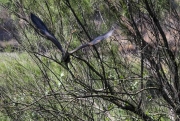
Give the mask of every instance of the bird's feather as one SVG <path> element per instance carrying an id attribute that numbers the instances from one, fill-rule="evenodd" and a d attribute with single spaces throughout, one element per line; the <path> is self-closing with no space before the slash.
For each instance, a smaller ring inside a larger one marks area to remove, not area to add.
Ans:
<path id="1" fill-rule="evenodd" d="M 103 40 L 104 40 L 110 37 L 110 35 L 111 37 L 114 31 L 114 30 L 115 29 L 111 30 L 104 34 L 97 37 L 87 44 L 92 45 L 94 45 L 102 41 Z"/>
<path id="2" fill-rule="evenodd" d="M 64 51 L 61 45 L 57 39 L 56 39 L 54 35 L 50 33 L 50 32 L 42 20 L 32 13 L 31 14 L 31 19 L 36 28 L 38 29 L 40 33 L 46 37 L 46 38 L 50 40 L 57 46 L 59 50 L 63 53 Z"/>
<path id="3" fill-rule="evenodd" d="M 111 30 L 104 34 L 97 37 L 90 42 L 82 45 L 73 50 L 68 53 L 71 54 L 72 54 L 77 51 L 88 46 L 90 46 L 95 45 L 103 40 L 107 39 L 108 37 L 112 36 L 112 35 L 114 31 L 114 29 Z"/>
<path id="4" fill-rule="evenodd" d="M 31 19 L 36 28 L 38 28 L 40 31 L 41 32 L 49 31 L 46 26 L 42 21 L 42 20 L 32 13 L 31 14 Z M 40 33 L 43 34 L 45 33 Z"/>

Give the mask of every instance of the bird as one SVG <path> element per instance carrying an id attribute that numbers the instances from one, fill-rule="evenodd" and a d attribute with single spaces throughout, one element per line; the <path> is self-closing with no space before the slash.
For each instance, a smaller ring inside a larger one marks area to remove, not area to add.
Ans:
<path id="1" fill-rule="evenodd" d="M 64 51 L 61 45 L 58 40 L 57 40 L 53 34 L 51 34 L 51 33 L 46 26 L 42 20 L 32 13 L 31 14 L 31 19 L 33 23 L 37 29 L 37 31 L 38 29 L 40 33 L 55 44 L 59 50 L 63 53 L 64 53 Z"/>
<path id="2" fill-rule="evenodd" d="M 114 30 L 115 30 L 113 26 L 112 29 L 105 33 L 93 39 L 92 41 L 88 42 L 85 44 L 79 46 L 73 50 L 68 52 L 69 51 L 64 51 L 64 50 L 61 45 L 59 41 L 56 38 L 49 30 L 46 26 L 44 22 L 38 17 L 35 14 L 31 13 L 30 16 L 32 22 L 35 27 L 39 32 L 42 35 L 53 43 L 62 53 L 62 61 L 66 62 L 66 63 L 70 62 L 70 55 L 71 55 L 77 51 L 88 46 L 92 46 L 97 44 L 102 41 L 108 38 L 113 35 Z"/>

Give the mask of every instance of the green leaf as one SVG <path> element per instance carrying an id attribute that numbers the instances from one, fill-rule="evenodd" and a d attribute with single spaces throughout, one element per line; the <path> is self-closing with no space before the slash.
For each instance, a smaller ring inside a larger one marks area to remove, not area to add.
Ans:
<path id="1" fill-rule="evenodd" d="M 9 0 L 1 0 L 1 2 L 0 3 L 5 4 L 9 2 Z"/>

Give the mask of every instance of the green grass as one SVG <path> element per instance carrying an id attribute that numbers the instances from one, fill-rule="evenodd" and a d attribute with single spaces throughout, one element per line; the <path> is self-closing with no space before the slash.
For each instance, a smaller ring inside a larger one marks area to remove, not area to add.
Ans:
<path id="1" fill-rule="evenodd" d="M 33 103 L 36 99 L 37 98 L 33 98 L 33 96 L 39 98 L 45 94 L 47 94 L 51 91 L 45 77 L 44 76 L 41 71 L 40 68 L 42 68 L 42 63 L 39 68 L 36 62 L 38 60 L 34 61 L 33 59 L 28 53 L 24 52 L 22 53 L 0 53 L 0 91 L 3 98 L 0 99 L 0 112 L 3 114 L 0 114 L 0 120 L 8 120 L 9 119 L 5 116 L 7 115 L 6 109 L 10 109 L 10 114 L 15 114 L 18 118 L 18 114 L 21 118 L 23 117 L 27 117 L 24 119 L 33 119 L 34 116 L 30 116 L 35 112 L 27 111 L 19 113 L 18 112 L 15 108 L 16 108 L 16 103 L 29 104 Z M 52 62 L 49 62 L 47 58 L 40 57 L 43 63 L 47 64 L 49 68 L 51 68 L 54 73 L 60 77 L 62 77 L 61 70 L 56 63 Z M 50 82 L 54 90 L 59 89 L 57 88 L 62 85 L 58 84 L 60 83 L 54 75 L 46 68 L 45 70 L 47 73 L 50 80 Z M 23 108 L 23 105 L 18 105 L 19 108 Z M 4 104 L 4 102 L 9 102 L 8 104 Z M 59 75 L 57 74 L 60 73 Z M 57 86 L 54 85 L 59 85 Z"/>
<path id="2" fill-rule="evenodd" d="M 35 71 L 33 72 L 39 73 L 38 70 L 39 70 L 31 58 L 27 53 L 1 53 L 0 56 L 0 73 L 1 71 L 0 75 L 0 79 L 12 77 L 10 78 L 19 79 L 20 79 L 21 76 L 25 82 L 26 81 L 28 80 L 25 78 L 24 77 L 28 75 L 29 75 L 33 74 L 29 71 Z M 1 83 L 3 82 L 2 80 Z"/>
<path id="3" fill-rule="evenodd" d="M 32 110 L 28 110 L 28 109 L 23 112 L 19 113 L 16 109 L 16 105 L 10 101 L 18 102 L 25 104 L 31 104 L 45 95 L 51 93 L 51 90 L 46 79 L 42 73 L 40 68 L 47 73 L 48 77 L 50 81 L 49 81 L 55 92 L 62 93 L 67 93 L 64 89 L 61 84 L 65 85 L 66 89 L 71 92 L 77 88 L 82 89 L 84 88 L 80 86 L 75 82 L 71 82 L 71 78 L 68 76 L 68 72 L 63 70 L 62 67 L 46 58 L 38 57 L 43 61 L 36 63 L 37 59 L 33 60 L 34 55 L 32 58 L 26 51 L 21 53 L 0 53 L 0 91 L 4 88 L 3 92 L 6 94 L 0 100 L 0 120 L 8 121 L 9 120 L 5 112 L 5 108 L 1 108 L 1 105 L 4 106 L 4 100 L 11 103 L 7 105 L 13 115 L 14 113 L 18 117 L 24 118 L 24 120 L 28 120 L 40 118 L 39 114 Z M 73 72 L 83 79 L 83 75 L 85 75 L 87 71 L 83 71 L 86 66 L 84 63 L 80 63 L 77 61 L 72 59 L 72 63 L 78 72 Z M 111 115 L 115 115 L 115 117 L 122 117 L 123 120 L 131 120 L 126 112 L 122 110 L 117 108 L 117 109 L 113 107 L 114 109 L 110 111 Z M 54 98 L 48 97 L 47 99 L 43 99 L 38 101 L 39 104 L 44 105 L 50 106 L 47 100 L 51 101 L 55 107 L 59 110 L 61 109 L 58 104 Z M 92 57 L 91 64 L 96 70 L 96 71 L 101 72 L 101 69 L 97 66 L 98 64 Z M 116 78 L 115 72 L 111 68 L 108 72 L 108 77 L 114 76 L 115 80 Z M 98 88 L 102 87 L 101 83 L 96 80 L 93 86 Z M 134 72 L 141 66 L 136 63 L 132 65 Z M 131 85 L 130 87 L 138 88 L 137 87 L 134 82 L 132 84 L 128 81 L 123 84 Z M 124 72 L 123 73 L 124 68 L 119 65 L 118 69 L 122 70 L 121 76 Z M 112 59 L 108 61 L 108 58 L 104 58 L 110 66 Z M 70 104 L 64 100 L 62 104 L 66 105 Z M 70 109 L 72 105 L 68 105 L 66 110 Z M 91 73 L 92 78 L 97 76 L 93 73 Z M 24 108 L 23 105 L 18 105 L 18 108 Z M 44 68 L 42 63 L 44 63 L 48 68 Z M 38 108 L 38 105 L 34 104 L 34 108 Z M 84 77 L 83 82 L 88 83 Z M 107 70 L 110 68 L 105 66 L 105 69 Z M 134 116 L 136 120 L 139 117 Z M 58 76 L 59 80 L 55 77 Z M 111 104 L 107 102 L 103 103 Z M 160 110 L 152 108 L 154 110 Z M 136 90 L 135 88 L 131 90 Z M 38 68 L 38 64 L 40 64 L 39 66 Z M 117 86 L 117 84 L 114 85 Z M 100 87 L 97 86 L 100 85 Z"/>

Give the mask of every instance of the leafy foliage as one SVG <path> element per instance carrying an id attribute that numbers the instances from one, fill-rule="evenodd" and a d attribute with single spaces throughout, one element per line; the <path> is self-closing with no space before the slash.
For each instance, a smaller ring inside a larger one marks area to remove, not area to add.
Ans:
<path id="1" fill-rule="evenodd" d="M 77 2 L 68 0 L 30 1 L 26 0 L 20 1 L 13 0 L 9 9 L 19 19 L 26 21 L 26 27 L 18 29 L 21 36 L 18 41 L 24 50 L 23 54 L 16 54 L 13 56 L 2 55 L 0 68 L 1 74 L 1 87 L 0 87 L 2 98 L 0 101 L 2 108 L 0 113 L 12 120 L 113 120 L 145 120 L 149 121 L 158 120 L 178 120 L 179 116 L 179 66 L 179 51 L 178 47 L 179 33 L 179 15 L 175 8 L 168 1 L 164 0 L 157 1 L 151 0 L 131 0 L 127 1 L 121 0 L 116 0 L 112 1 L 106 0 L 81 0 Z M 114 36 L 102 42 L 95 46 L 85 48 L 72 54 L 70 63 L 65 63 L 60 60 L 62 56 L 58 49 L 49 41 L 38 34 L 29 18 L 30 13 L 34 13 L 45 22 L 46 26 L 56 37 L 62 45 L 65 50 L 73 50 L 77 45 L 86 43 L 110 29 L 112 25 L 117 29 Z"/>

